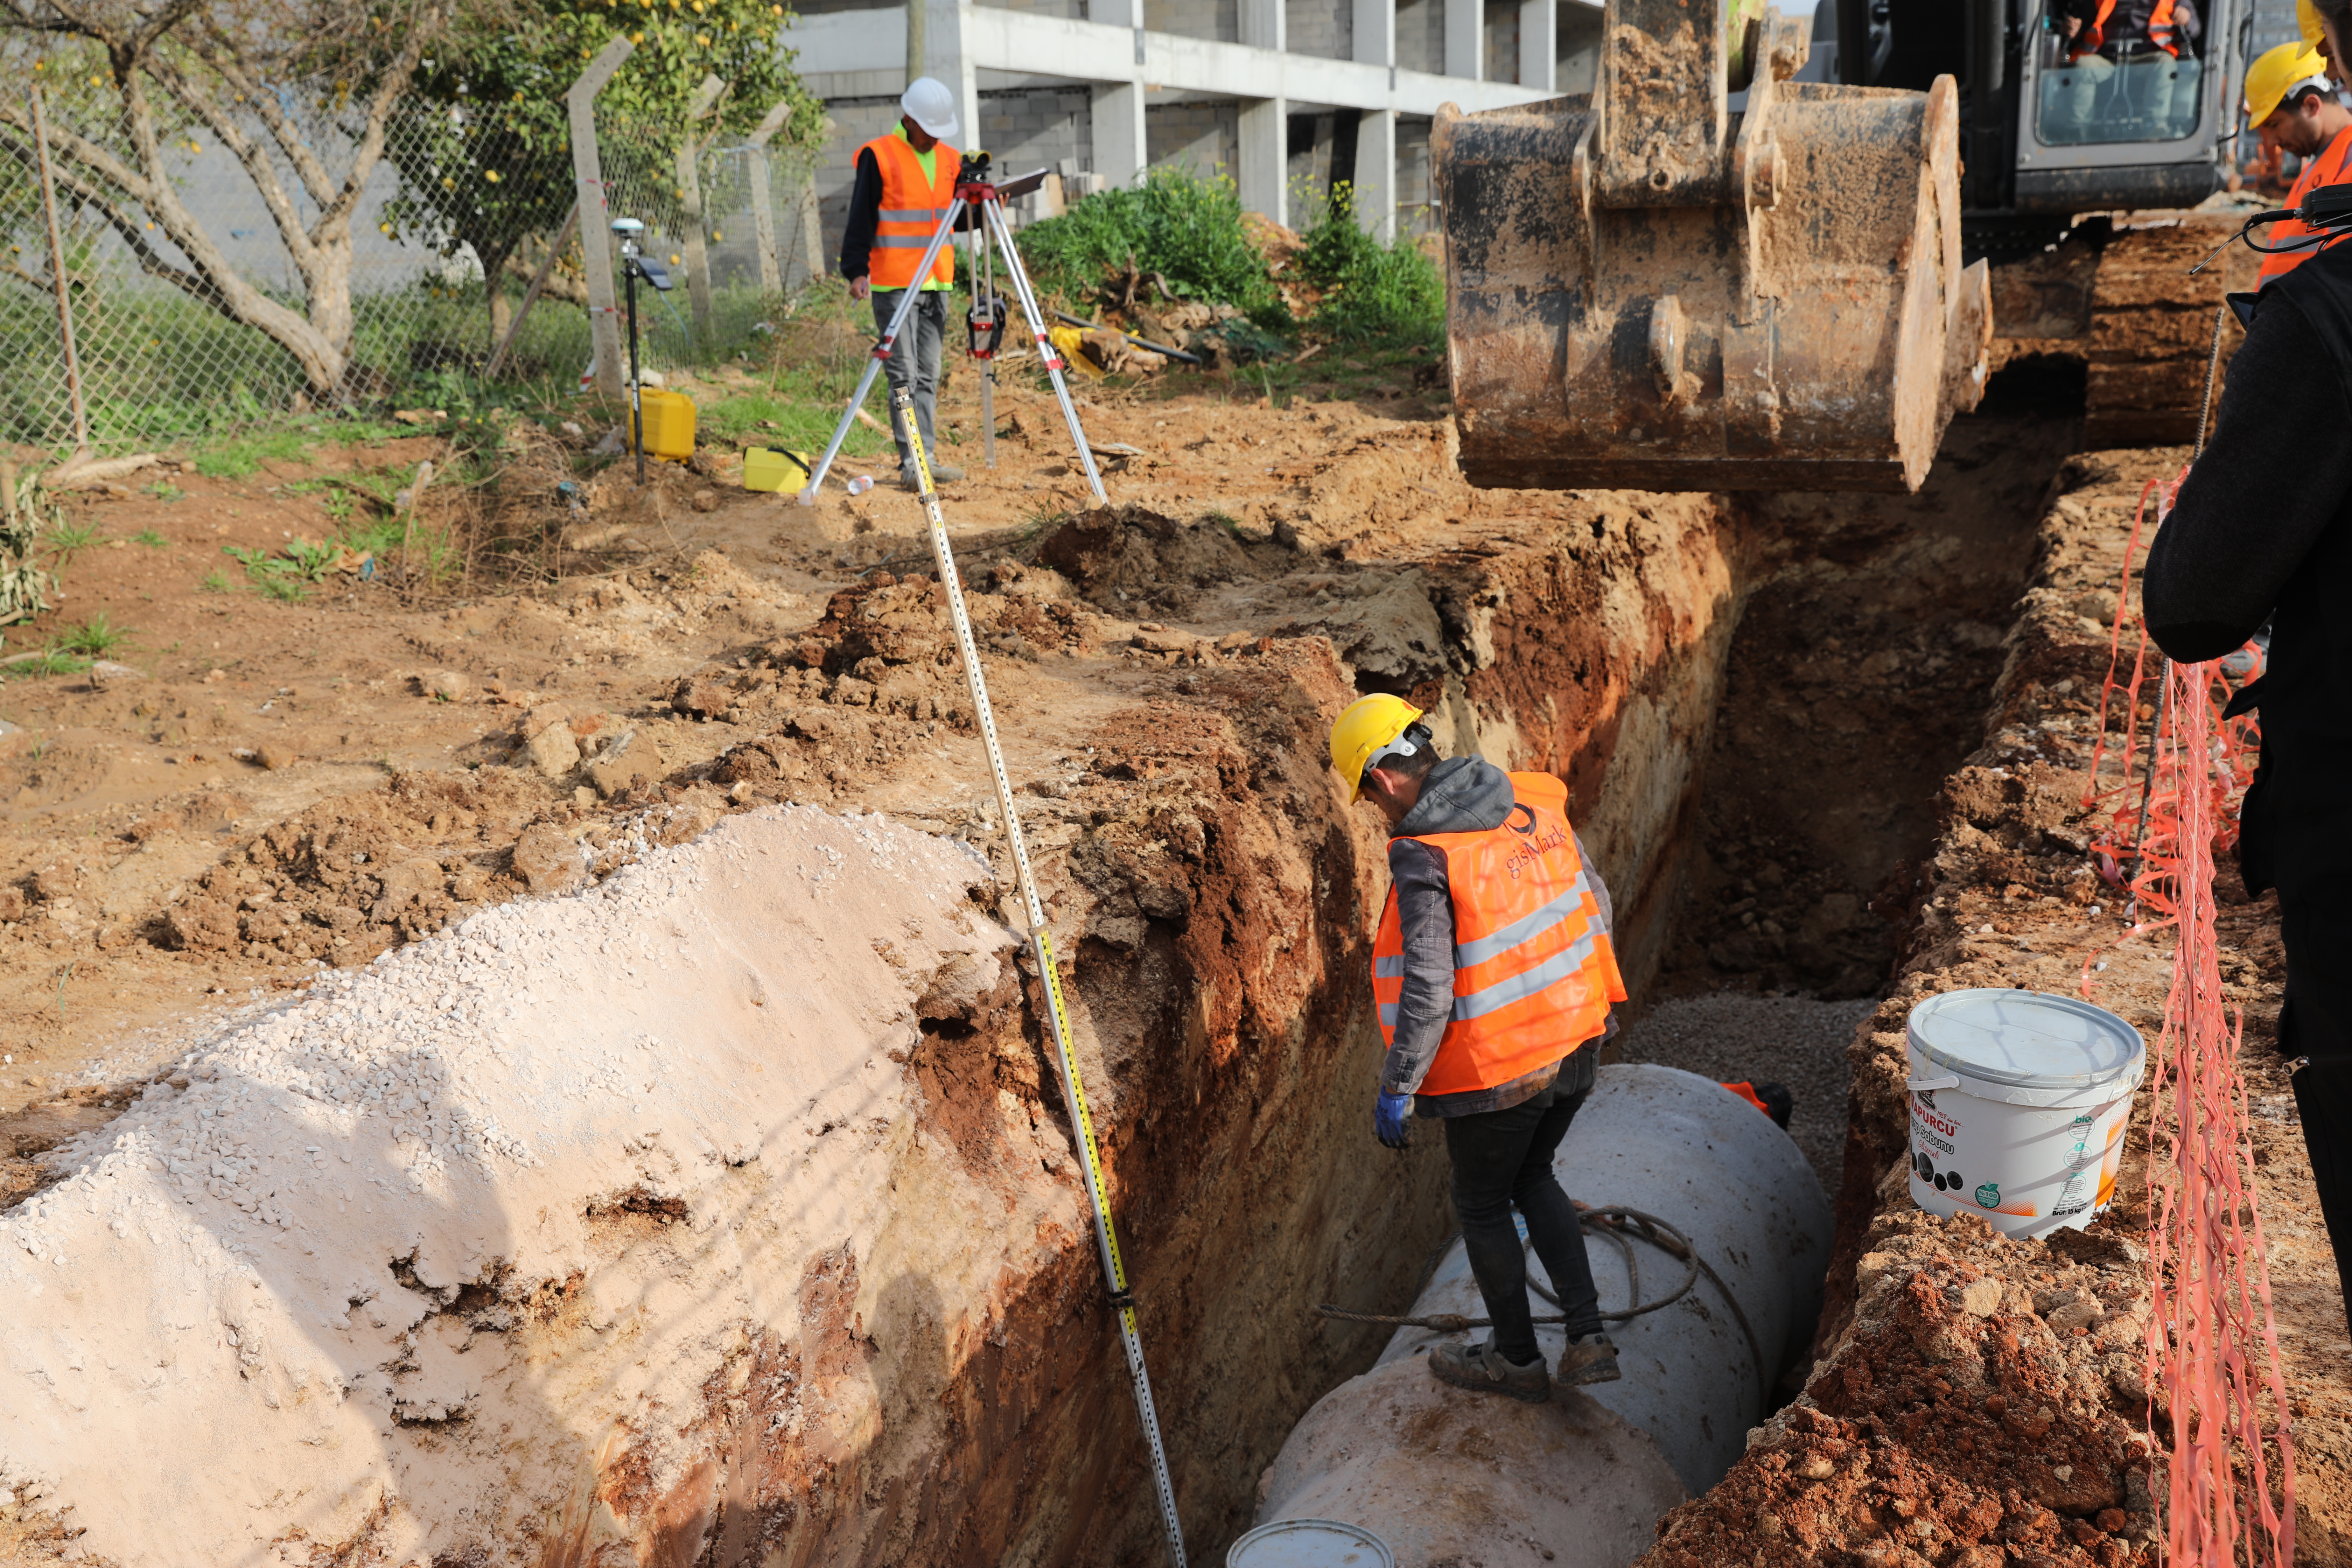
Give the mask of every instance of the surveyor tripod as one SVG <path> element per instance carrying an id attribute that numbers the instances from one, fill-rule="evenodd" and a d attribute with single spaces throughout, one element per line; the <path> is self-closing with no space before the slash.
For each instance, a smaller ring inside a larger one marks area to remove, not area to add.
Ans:
<path id="1" fill-rule="evenodd" d="M 830 440 L 800 497 L 803 503 L 814 500 L 876 379 L 892 353 L 922 288 L 961 219 L 970 215 L 972 306 L 967 316 L 971 356 L 982 362 L 984 457 L 992 468 L 994 457 L 994 362 L 1010 311 L 994 287 L 996 256 L 1001 251 L 1004 275 L 1019 302 L 1050 379 L 1097 504 L 1107 503 L 1107 494 L 1066 380 L 1063 361 L 1050 338 L 1045 313 L 1041 310 L 1003 210 L 1003 200 L 1034 190 L 1044 182 L 1043 171 L 999 184 L 991 181 L 990 154 L 977 151 L 965 155 L 958 174 L 955 191 L 889 321 Z"/>

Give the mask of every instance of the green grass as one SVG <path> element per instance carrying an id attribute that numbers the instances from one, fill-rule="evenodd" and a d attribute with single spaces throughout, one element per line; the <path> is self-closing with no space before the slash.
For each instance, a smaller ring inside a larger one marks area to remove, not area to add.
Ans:
<path id="1" fill-rule="evenodd" d="M 132 536 L 132 542 L 150 548 L 169 548 L 172 542 L 151 526 Z"/>
<path id="2" fill-rule="evenodd" d="M 185 493 L 184 489 L 166 481 L 160 481 L 147 487 L 145 492 L 163 505 L 170 505 L 184 498 Z"/>
<path id="3" fill-rule="evenodd" d="M 1300 277 L 1325 290 L 1308 324 L 1315 334 L 1339 342 L 1431 344 L 1443 340 L 1444 303 L 1444 281 L 1426 254 L 1409 239 L 1385 246 L 1366 232 L 1353 216 L 1351 188 L 1344 184 L 1336 186 L 1323 214 L 1306 234 L 1296 265 Z"/>
<path id="4" fill-rule="evenodd" d="M 243 479 L 257 472 L 266 461 L 300 462 L 307 459 L 313 445 L 308 435 L 297 428 L 258 432 L 219 441 L 197 451 L 192 460 L 196 472 L 214 479 Z"/>
<path id="5" fill-rule="evenodd" d="M 199 584 L 201 590 L 207 593 L 225 594 L 235 591 L 236 584 L 224 571 L 215 568 L 205 575 Z"/>
<path id="6" fill-rule="evenodd" d="M 61 570 L 78 553 L 93 546 L 100 539 L 100 532 L 95 524 L 85 520 L 67 521 L 61 516 L 50 531 L 49 542 L 55 552 L 55 565 Z"/>
<path id="7" fill-rule="evenodd" d="M 131 628 L 116 626 L 105 614 L 101 613 L 65 629 L 51 640 L 51 650 L 93 658 L 105 656 L 129 641 Z"/>
<path id="8" fill-rule="evenodd" d="M 5 667 L 5 674 L 11 676 L 47 678 L 79 673 L 88 670 L 91 662 L 56 647 L 43 650 L 38 657 Z"/>

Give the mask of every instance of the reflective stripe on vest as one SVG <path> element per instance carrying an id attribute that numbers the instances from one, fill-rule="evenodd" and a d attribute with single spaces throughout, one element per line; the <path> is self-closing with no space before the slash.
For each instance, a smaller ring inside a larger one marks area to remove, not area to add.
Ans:
<path id="1" fill-rule="evenodd" d="M 944 247 L 925 279 L 917 279 L 916 268 L 951 204 L 961 157 L 956 150 L 941 142 L 933 147 L 933 174 L 925 176 L 921 158 L 897 131 L 868 142 L 861 150 L 874 153 L 882 184 L 877 229 L 868 260 L 868 275 L 873 289 L 900 289 L 923 280 L 945 286 L 952 281 L 954 263 L 951 247 Z"/>
<path id="2" fill-rule="evenodd" d="M 1507 1084 L 1565 1058 L 1605 1028 L 1610 1004 L 1626 997 L 1595 893 L 1564 814 L 1566 788 L 1549 775 L 1514 773 L 1515 807 L 1503 825 L 1492 830 L 1420 836 L 1420 841 L 1444 851 L 1454 919 L 1454 995 L 1443 1039 L 1419 1092 L 1450 1094 Z M 1391 889 L 1373 951 L 1373 986 L 1383 1037 L 1392 1046 L 1403 987 L 1402 932 L 1394 889 Z"/>
<path id="3" fill-rule="evenodd" d="M 2284 205 L 2290 208 L 2299 206 L 2305 195 L 2316 187 L 2344 183 L 2352 173 L 2352 126 L 2339 132 L 2322 153 L 2305 161 Z M 2265 288 L 2291 271 L 2314 254 L 2336 243 L 2264 256 L 2258 276 L 2257 289 Z M 2309 236 L 2313 232 L 2296 219 L 2285 219 L 2271 226 L 2263 242 L 2276 247 L 2293 238 Z"/>

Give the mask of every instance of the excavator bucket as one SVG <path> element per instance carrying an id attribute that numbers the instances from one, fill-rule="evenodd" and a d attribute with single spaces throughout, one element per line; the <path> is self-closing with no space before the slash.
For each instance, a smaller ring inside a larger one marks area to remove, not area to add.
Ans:
<path id="1" fill-rule="evenodd" d="M 1433 161 L 1445 237 L 1450 368 L 1463 472 L 1488 488 L 1632 488 L 1659 490 L 1916 490 L 1924 480 L 1948 418 L 1980 398 L 1991 328 L 1987 268 L 1961 265 L 1956 84 L 1946 76 L 1923 93 L 1793 82 L 1809 48 L 1803 26 L 1732 0 L 1608 0 L 1596 92 L 1471 115 L 1442 108 L 1433 127 Z"/>

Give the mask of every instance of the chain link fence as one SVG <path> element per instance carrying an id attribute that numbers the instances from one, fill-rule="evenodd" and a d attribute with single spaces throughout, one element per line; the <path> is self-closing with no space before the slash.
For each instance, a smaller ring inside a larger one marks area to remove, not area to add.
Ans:
<path id="1" fill-rule="evenodd" d="M 612 239 L 578 232 L 572 155 L 560 117 L 487 105 L 397 104 L 385 125 L 383 149 L 352 214 L 346 267 L 297 253 L 321 210 L 314 190 L 257 118 L 240 128 L 250 145 L 243 158 L 195 127 L 177 127 L 167 151 L 168 191 L 108 177 L 104 153 L 122 141 L 120 103 L 102 83 L 45 69 L 37 137 L 31 93 L 0 89 L 0 447 L 61 457 L 77 447 L 80 425 L 97 453 L 178 447 L 331 405 L 386 409 L 432 403 L 460 382 L 486 378 L 572 390 L 593 359 L 581 246 Z M 703 133 L 682 162 L 684 132 L 600 114 L 598 137 L 613 213 L 646 221 L 649 251 L 677 258 L 677 293 L 639 305 L 647 368 L 675 370 L 751 351 L 785 295 L 808 281 L 814 258 L 813 151 L 767 148 Z M 354 130 L 323 114 L 302 136 L 333 176 L 348 174 Z"/>

